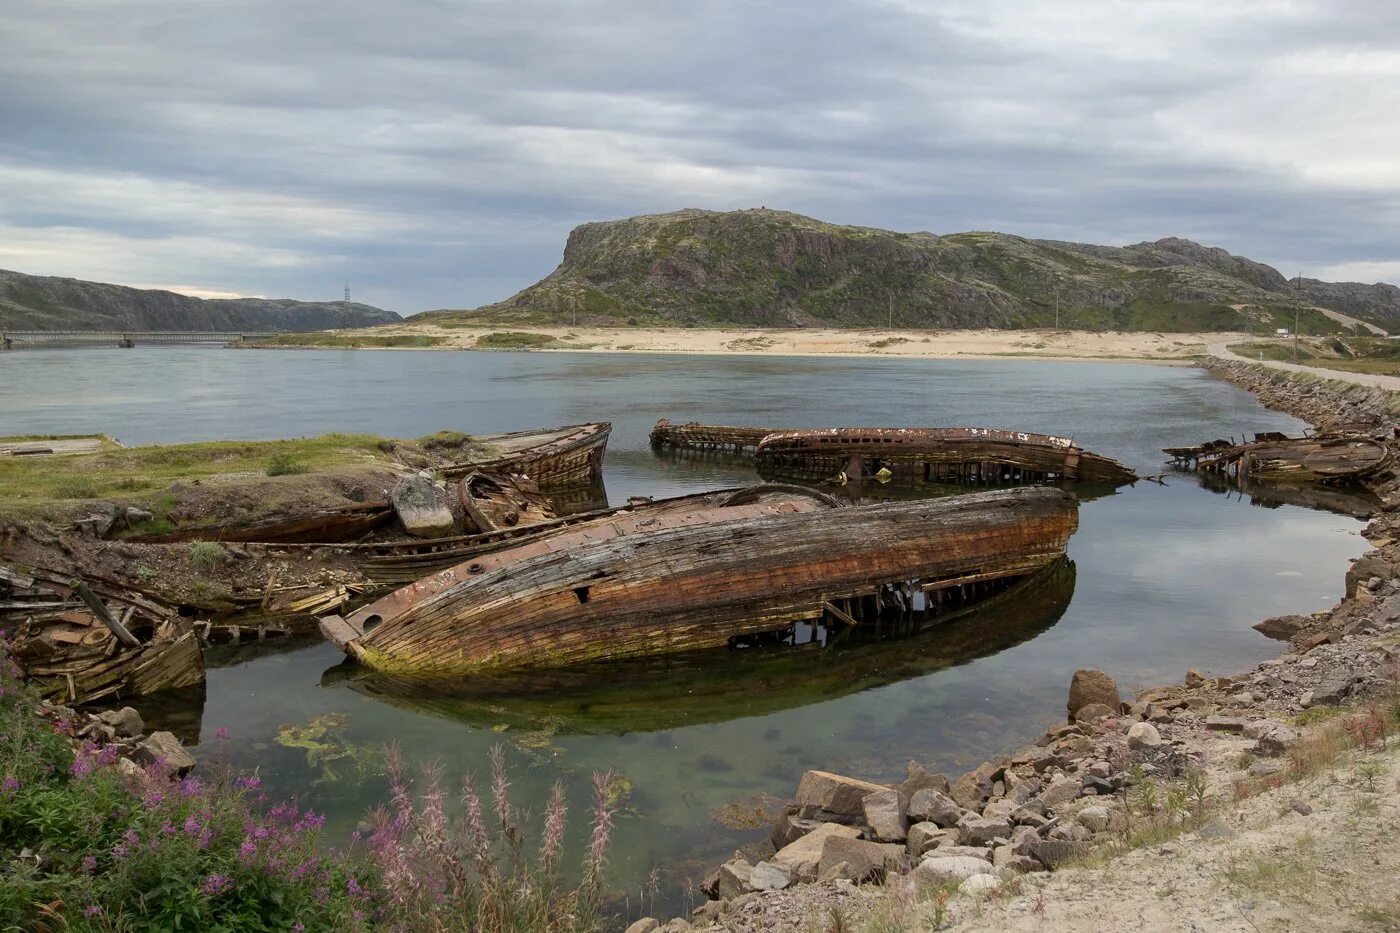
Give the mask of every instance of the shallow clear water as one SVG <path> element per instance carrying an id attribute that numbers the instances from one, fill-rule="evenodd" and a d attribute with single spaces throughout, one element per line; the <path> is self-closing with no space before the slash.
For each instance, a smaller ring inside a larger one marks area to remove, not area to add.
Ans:
<path id="1" fill-rule="evenodd" d="M 273 792 L 298 793 L 346 833 L 382 792 L 374 751 L 396 739 L 411 759 L 443 761 L 450 776 L 481 768 L 490 745 L 507 743 L 520 802 L 539 807 L 551 781 L 563 777 L 580 812 L 590 771 L 613 768 L 633 784 L 613 852 L 612 879 L 638 905 L 638 888 L 653 865 L 663 867 L 663 906 L 684 907 L 683 887 L 739 844 L 766 834 L 727 828 L 711 816 L 722 806 L 789 795 L 803 770 L 818 766 L 881 780 L 899 777 L 908 758 L 950 772 L 1013 749 L 1060 717 L 1072 670 L 1100 666 L 1127 688 L 1178 679 L 1188 666 L 1227 674 L 1272 655 L 1277 647 L 1248 628 L 1265 615 L 1323 609 L 1339 597 L 1346 562 L 1364 549 L 1356 519 L 1289 505 L 1258 507 L 1247 497 L 1211 493 L 1189 477 L 1169 477 L 1165 487 L 1146 482 L 1082 504 L 1080 529 L 1069 546 L 1074 572 L 1048 590 L 989 609 L 966 624 L 897 647 L 777 659 L 723 657 L 711 665 L 602 667 L 566 684 L 540 677 L 522 697 L 486 690 L 484 696 L 430 701 L 375 695 L 361 682 L 339 677 L 337 652 L 325 645 L 241 656 L 210 671 L 200 751 L 258 767 Z M 135 443 L 356 431 L 411 437 L 446 428 L 482 433 L 603 419 L 615 424 L 605 467 L 608 496 L 663 495 L 755 480 L 742 460 L 659 459 L 645 439 L 656 418 L 775 426 L 973 424 L 1072 435 L 1083 445 L 1153 475 L 1162 469 L 1159 448 L 1254 430 L 1300 431 L 1302 424 L 1197 369 L 1125 364 L 440 352 L 137 350 L 19 352 L 0 356 L 0 434 L 102 431 Z M 341 713 L 297 747 L 277 743 L 278 727 Z M 233 731 L 227 744 L 212 738 L 219 725 Z"/>

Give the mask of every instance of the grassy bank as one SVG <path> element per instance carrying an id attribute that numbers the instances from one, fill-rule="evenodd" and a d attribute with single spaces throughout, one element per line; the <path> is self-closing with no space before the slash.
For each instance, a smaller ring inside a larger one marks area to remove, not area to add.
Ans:
<path id="1" fill-rule="evenodd" d="M 1228 347 L 1232 352 L 1251 360 L 1279 361 L 1349 372 L 1389 375 L 1400 375 L 1400 342 L 1378 337 L 1333 337 L 1327 338 L 1305 337 L 1295 343 L 1291 340 L 1264 341 L 1235 344 Z"/>
<path id="2" fill-rule="evenodd" d="M 352 349 L 359 348 L 430 348 L 439 346 L 445 343 L 443 338 L 419 334 L 375 334 L 371 329 L 345 334 L 328 332 L 291 333 L 278 335 L 270 340 L 260 342 L 257 346 L 270 347 L 314 347 Z"/>

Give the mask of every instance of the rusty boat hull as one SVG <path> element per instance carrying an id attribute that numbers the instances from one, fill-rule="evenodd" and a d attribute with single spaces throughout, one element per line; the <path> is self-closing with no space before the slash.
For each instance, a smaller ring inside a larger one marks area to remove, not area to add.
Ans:
<path id="1" fill-rule="evenodd" d="M 1136 481 L 1136 473 L 1119 462 L 1083 449 L 1068 437 L 977 427 L 946 428 L 840 428 L 784 431 L 768 435 L 756 446 L 756 459 L 760 475 L 829 478 L 844 473 L 850 480 L 887 471 L 892 478 L 925 482 L 1007 484 L 1077 481 L 1120 485 Z"/>
<path id="2" fill-rule="evenodd" d="M 637 517 L 633 526 L 614 524 L 551 539 L 485 556 L 425 579 L 347 617 L 326 616 L 321 631 L 352 658 L 373 669 L 405 675 L 468 676 L 481 671 L 557 667 L 597 660 L 643 657 L 718 646 L 828 615 L 855 622 L 838 604 L 843 600 L 878 594 L 884 585 L 899 582 L 927 593 L 1031 574 L 1061 556 L 1077 525 L 1077 501 L 1062 490 L 1041 488 L 996 491 L 932 500 L 834 508 L 791 502 L 731 506 L 725 516 L 699 512 Z"/>

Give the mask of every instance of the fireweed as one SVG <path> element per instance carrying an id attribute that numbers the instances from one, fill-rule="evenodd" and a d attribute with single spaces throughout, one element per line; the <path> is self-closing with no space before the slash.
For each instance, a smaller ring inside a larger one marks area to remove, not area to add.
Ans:
<path id="1" fill-rule="evenodd" d="M 0 640 L 0 929 L 46 927 L 85 931 L 168 930 L 395 930 L 576 931 L 596 929 L 601 873 L 613 822 L 605 793 L 610 777 L 596 775 L 593 829 L 577 884 L 563 881 L 559 865 L 567 812 L 562 788 L 556 786 L 537 841 L 528 850 L 521 818 L 509 806 L 503 751 L 492 751 L 491 820 L 471 778 L 463 782 L 461 819 L 451 820 L 439 769 L 425 768 L 417 800 L 396 749 L 390 752 L 390 804 L 376 813 L 369 837 L 343 851 L 327 847 L 320 836 L 324 818 L 290 803 L 266 802 L 257 777 L 201 765 L 199 776 L 180 779 L 159 761 L 129 777 L 118 773 L 116 750 L 88 740 L 73 749 L 73 722 L 36 716 L 37 697 L 25 687 Z"/>

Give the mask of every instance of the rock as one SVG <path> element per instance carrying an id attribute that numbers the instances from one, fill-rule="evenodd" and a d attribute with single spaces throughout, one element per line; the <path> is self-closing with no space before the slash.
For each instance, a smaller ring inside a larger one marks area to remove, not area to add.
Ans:
<path id="1" fill-rule="evenodd" d="M 626 928 L 625 933 L 654 933 L 660 927 L 660 923 L 656 919 L 647 917 L 636 921 Z"/>
<path id="2" fill-rule="evenodd" d="M 753 866 L 744 859 L 735 859 L 721 865 L 715 887 L 716 896 L 721 900 L 730 900 L 740 895 L 754 890 L 751 880 Z"/>
<path id="3" fill-rule="evenodd" d="M 952 786 L 949 796 L 958 804 L 966 809 L 979 810 L 986 799 L 990 796 L 993 784 L 1005 768 L 1002 763 L 985 762 L 977 768 L 963 775 Z"/>
<path id="4" fill-rule="evenodd" d="M 1092 722 L 1100 719 L 1117 717 L 1121 712 L 1101 703 L 1090 703 L 1078 710 L 1074 715 L 1075 722 Z"/>
<path id="5" fill-rule="evenodd" d="M 138 711 L 131 707 L 124 707 L 118 710 L 107 710 L 98 714 L 96 718 L 113 727 L 116 735 L 127 738 L 135 737 L 141 735 L 145 728 L 144 722 Z"/>
<path id="6" fill-rule="evenodd" d="M 116 737 L 115 729 L 110 725 L 100 720 L 94 719 L 82 727 L 75 733 L 78 738 L 91 738 L 100 743 L 111 743 Z"/>
<path id="7" fill-rule="evenodd" d="M 1232 733 L 1243 733 L 1246 723 L 1243 718 L 1220 715 L 1212 715 L 1205 718 L 1205 725 L 1208 730 Z"/>
<path id="8" fill-rule="evenodd" d="M 1231 837 L 1235 835 L 1234 831 L 1224 822 L 1218 818 L 1207 823 L 1198 830 L 1198 837 L 1205 839 L 1223 839 Z"/>
<path id="9" fill-rule="evenodd" d="M 118 759 L 115 766 L 117 773 L 129 781 L 134 780 L 144 780 L 144 773 L 140 766 L 128 758 L 123 757 Z"/>
<path id="10" fill-rule="evenodd" d="M 1290 726 L 1280 725 L 1278 727 L 1262 735 L 1256 743 L 1256 753 L 1271 757 L 1277 757 L 1285 754 L 1291 746 L 1299 740 L 1300 734 L 1298 730 Z"/>
<path id="11" fill-rule="evenodd" d="M 936 790 L 946 795 L 950 793 L 951 787 L 948 778 L 941 774 L 928 773 L 917 763 L 911 760 L 907 763 L 906 770 L 907 776 L 905 781 L 899 787 L 900 794 L 906 799 L 911 799 L 918 790 L 931 789 Z"/>
<path id="12" fill-rule="evenodd" d="M 785 867 L 766 861 L 760 861 L 752 867 L 749 877 L 749 883 L 756 890 L 762 891 L 773 890 L 780 890 L 787 887 L 791 884 L 791 872 Z"/>
<path id="13" fill-rule="evenodd" d="M 1000 888 L 1001 882 L 997 877 L 991 874 L 978 874 L 965 879 L 959 886 L 960 893 L 971 895 L 987 894 Z"/>
<path id="14" fill-rule="evenodd" d="M 1203 675 L 1195 669 L 1189 669 L 1186 674 L 1184 680 L 1184 685 L 1188 688 L 1199 688 L 1205 683 L 1205 679 Z"/>
<path id="15" fill-rule="evenodd" d="M 1033 857 L 1022 855 L 1013 855 L 1000 869 L 1001 871 L 1022 874 L 1045 871 L 1046 867 Z"/>
<path id="16" fill-rule="evenodd" d="M 981 847 L 953 844 L 943 844 L 932 853 L 939 857 L 967 857 L 976 858 L 986 861 L 991 861 L 992 853 L 990 849 Z"/>
<path id="17" fill-rule="evenodd" d="M 1017 855 L 1032 855 L 1040 841 L 1040 837 L 1035 829 L 1028 827 L 1019 827 L 1013 831 L 1011 846 L 1012 851 Z"/>
<path id="18" fill-rule="evenodd" d="M 955 837 L 954 831 L 937 826 L 934 822 L 920 822 L 912 825 L 907 832 L 906 849 L 911 858 L 916 859 L 938 846 L 943 839 Z"/>
<path id="19" fill-rule="evenodd" d="M 1110 822 L 1110 812 L 1106 807 L 1095 805 L 1084 808 L 1075 816 L 1078 822 L 1094 833 L 1101 833 L 1108 830 Z"/>
<path id="20" fill-rule="evenodd" d="M 153 513 L 133 506 L 129 506 L 125 510 L 124 516 L 127 524 L 130 527 L 152 521 L 154 517 Z"/>
<path id="21" fill-rule="evenodd" d="M 115 520 L 112 512 L 91 514 L 74 522 L 74 526 L 81 532 L 86 535 L 97 538 L 103 538 L 109 533 Z"/>
<path id="22" fill-rule="evenodd" d="M 917 865 L 912 873 L 917 882 L 942 886 L 953 881 L 960 882 L 975 875 L 987 874 L 991 863 L 981 859 L 965 857 L 940 857 L 932 854 Z"/>
<path id="23" fill-rule="evenodd" d="M 1253 777 L 1268 777 L 1273 776 L 1282 772 L 1283 767 L 1280 763 L 1273 761 L 1256 761 L 1249 766 L 1247 773 Z"/>
<path id="24" fill-rule="evenodd" d="M 1254 625 L 1254 629 L 1269 638 L 1284 641 L 1290 641 L 1310 624 L 1310 618 L 1299 615 L 1287 615 L 1266 619 Z"/>
<path id="25" fill-rule="evenodd" d="M 185 751 L 176 737 L 168 731 L 158 731 L 150 734 L 134 751 L 133 758 L 138 764 L 149 765 L 159 761 L 167 769 L 182 774 L 194 767 L 196 760 Z"/>
<path id="26" fill-rule="evenodd" d="M 887 870 L 901 865 L 905 854 L 902 846 L 875 843 L 860 839 L 838 836 L 830 836 L 825 839 L 819 864 L 818 878 L 825 881 L 834 880 L 839 877 L 858 883 L 882 878 Z M 845 867 L 844 871 L 837 871 L 836 867 L 843 863 Z"/>
<path id="27" fill-rule="evenodd" d="M 1326 676 L 1312 692 L 1310 706 L 1327 705 L 1339 705 L 1347 698 L 1358 679 L 1356 675 L 1349 670 L 1341 670 Z"/>
<path id="28" fill-rule="evenodd" d="M 732 901 L 709 901 L 699 906 L 692 911 L 692 917 L 696 924 L 706 925 L 720 922 L 720 920 L 731 906 L 753 896 L 752 892 Z"/>
<path id="29" fill-rule="evenodd" d="M 780 850 L 792 842 L 813 831 L 824 824 L 820 820 L 800 818 L 785 811 L 778 816 L 770 835 L 770 839 L 775 850 Z"/>
<path id="30" fill-rule="evenodd" d="M 1154 748 L 1161 745 L 1162 741 L 1156 727 L 1148 722 L 1137 722 L 1130 727 L 1127 734 L 1128 747 L 1135 749 L 1143 749 Z"/>
<path id="31" fill-rule="evenodd" d="M 412 536 L 428 538 L 450 535 L 455 529 L 455 519 L 446 502 L 446 496 L 427 476 L 416 474 L 401 479 L 390 491 L 390 500 L 406 532 Z"/>
<path id="32" fill-rule="evenodd" d="M 1095 777 L 1106 779 L 1110 778 L 1112 774 L 1112 767 L 1110 763 L 1106 761 L 1096 761 L 1091 764 L 1087 770 L 1089 774 Z"/>
<path id="33" fill-rule="evenodd" d="M 1077 781 L 1064 777 L 1058 777 L 1043 791 L 1039 799 L 1050 809 L 1054 809 L 1078 798 L 1082 792 L 1082 785 Z"/>
<path id="34" fill-rule="evenodd" d="M 864 818 L 863 800 L 870 794 L 888 790 L 884 786 L 819 770 L 811 770 L 803 774 L 795 798 L 802 817 L 818 817 L 826 820 L 854 824 L 861 822 Z"/>
<path id="35" fill-rule="evenodd" d="M 1306 802 L 1299 800 L 1293 800 L 1289 808 L 1294 812 L 1304 816 L 1312 815 L 1313 809 Z"/>
<path id="36" fill-rule="evenodd" d="M 950 798 L 933 789 L 924 789 L 915 793 L 908 806 L 908 817 L 912 820 L 931 822 L 941 827 L 954 827 L 963 816 L 965 811 Z"/>
<path id="37" fill-rule="evenodd" d="M 669 921 L 665 924 L 657 929 L 656 933 L 684 933 L 692 929 L 692 925 L 687 921 L 681 918 L 676 918 Z"/>
<path id="38" fill-rule="evenodd" d="M 879 842 L 902 842 L 907 838 L 908 820 L 901 802 L 900 792 L 894 790 L 883 790 L 866 795 L 862 803 L 866 823 L 870 828 L 875 840 Z"/>
<path id="39" fill-rule="evenodd" d="M 1090 847 L 1084 843 L 1075 841 L 1046 839 L 1040 841 L 1036 847 L 1034 855 L 1039 862 L 1051 868 L 1057 867 L 1065 862 L 1082 857 L 1089 851 Z"/>
<path id="40" fill-rule="evenodd" d="M 1019 802 L 1010 798 L 994 798 L 984 806 L 981 815 L 988 819 L 999 819 L 1010 820 L 1012 816 L 1022 806 Z"/>
<path id="41" fill-rule="evenodd" d="M 1092 704 L 1101 704 L 1116 711 L 1121 709 L 1122 705 L 1116 682 L 1108 674 L 1096 669 L 1080 669 L 1073 675 L 1070 687 L 1067 708 L 1068 716 L 1072 722 L 1081 709 Z"/>
<path id="42" fill-rule="evenodd" d="M 979 817 L 963 819 L 958 825 L 958 840 L 961 845 L 986 846 L 996 839 L 1011 839 L 1012 828 L 1010 821 L 1005 819 L 990 819 Z"/>
<path id="43" fill-rule="evenodd" d="M 774 864 L 788 869 L 794 881 L 810 882 L 816 879 L 825 840 L 831 837 L 856 838 L 861 834 L 857 828 L 836 823 L 823 823 L 820 827 L 789 844 L 768 860 Z"/>
<path id="44" fill-rule="evenodd" d="M 1273 731 L 1283 724 L 1275 720 L 1265 719 L 1251 721 L 1246 723 L 1242 731 L 1245 738 L 1256 740 Z"/>

